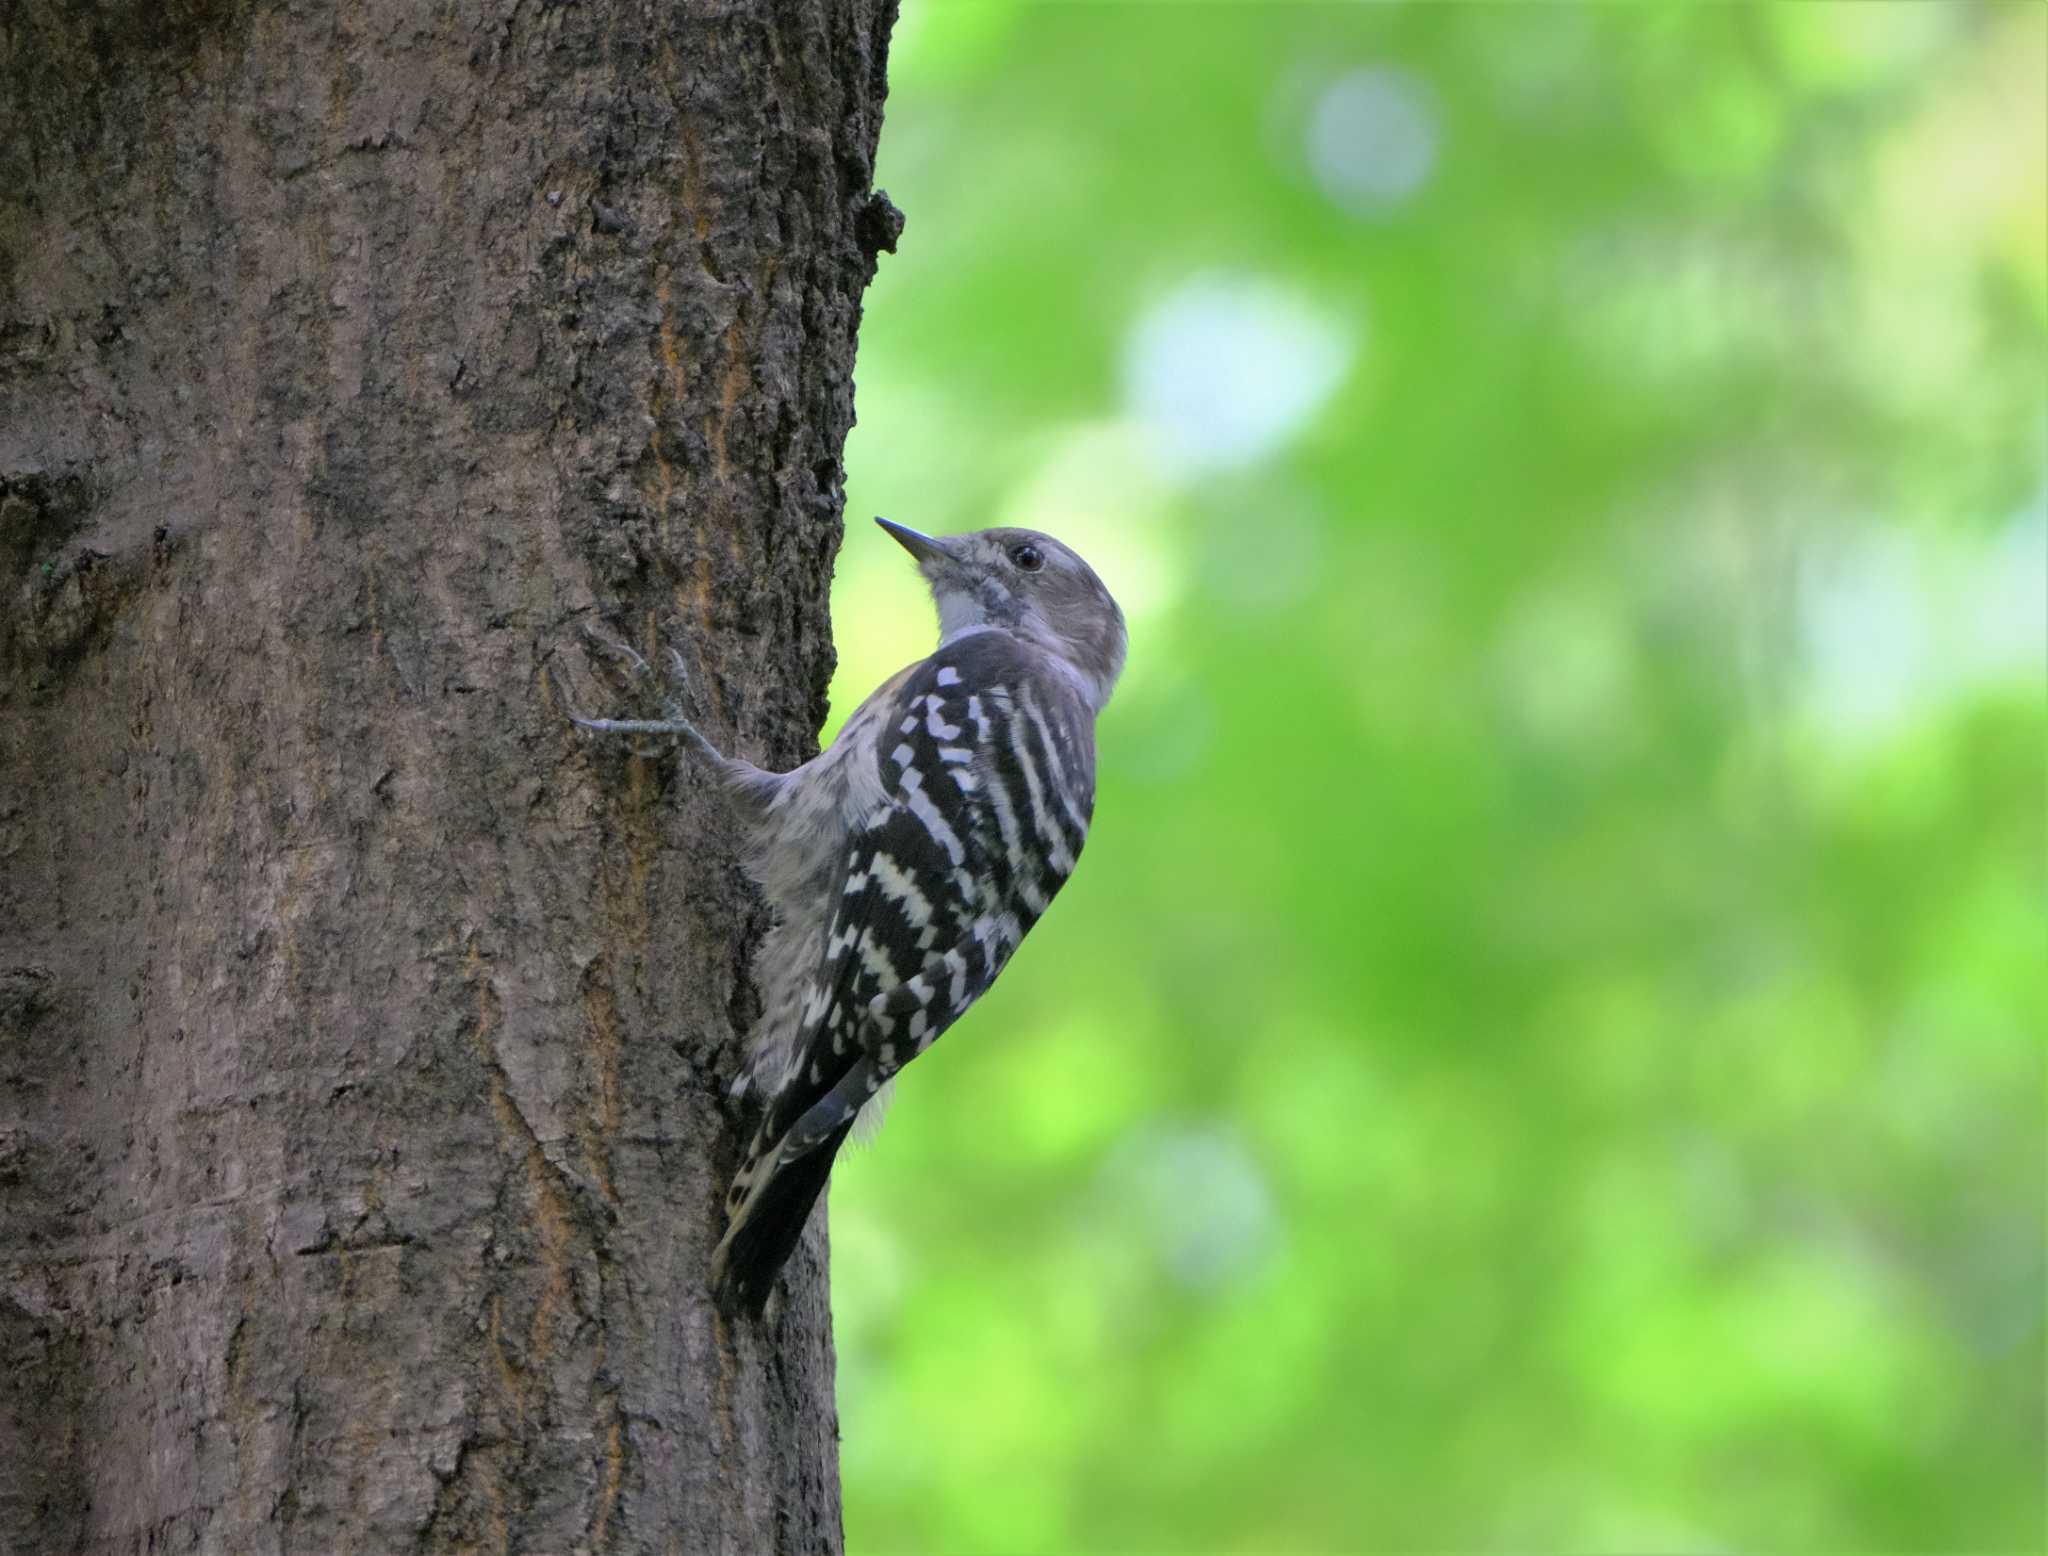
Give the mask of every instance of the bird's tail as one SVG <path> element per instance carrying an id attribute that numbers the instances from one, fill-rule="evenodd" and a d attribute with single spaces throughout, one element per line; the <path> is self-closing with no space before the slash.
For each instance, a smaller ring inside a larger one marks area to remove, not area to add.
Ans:
<path id="1" fill-rule="evenodd" d="M 768 1147 L 766 1161 L 757 1156 L 740 1174 L 737 1183 L 746 1187 L 732 1211 L 728 1228 L 712 1259 L 712 1284 L 719 1307 L 729 1315 L 761 1315 L 778 1276 L 800 1238 L 811 1211 L 828 1180 L 836 1154 L 852 1125 L 850 1120 L 810 1149 L 788 1160 L 782 1160 L 781 1143 Z"/>

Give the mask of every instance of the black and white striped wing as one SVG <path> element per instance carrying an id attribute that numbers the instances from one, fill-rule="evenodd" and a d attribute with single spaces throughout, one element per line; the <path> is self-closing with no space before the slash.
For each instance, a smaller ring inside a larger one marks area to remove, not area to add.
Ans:
<path id="1" fill-rule="evenodd" d="M 806 1036 L 797 1072 L 769 1104 L 751 1159 L 732 1185 L 729 1281 L 740 1279 L 742 1244 L 759 1241 L 760 1263 L 780 1246 L 766 1281 L 788 1254 L 855 1115 L 898 1070 L 932 1043 L 986 990 L 1075 867 L 1094 804 L 1092 722 L 1072 691 L 1043 674 L 1007 634 L 983 633 L 962 638 L 920 665 L 902 682 L 880 728 L 883 799 L 849 843 L 841 889 L 811 1005 L 804 1013 Z"/>

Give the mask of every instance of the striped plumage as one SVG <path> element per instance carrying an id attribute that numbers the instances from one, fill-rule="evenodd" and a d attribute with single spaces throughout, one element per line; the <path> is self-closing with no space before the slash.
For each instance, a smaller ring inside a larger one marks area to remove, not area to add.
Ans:
<path id="1" fill-rule="evenodd" d="M 940 649 L 877 688 L 821 756 L 788 774 L 769 774 L 718 753 L 683 721 L 594 728 L 666 728 L 688 736 L 712 757 L 745 810 L 753 842 L 752 867 L 778 917 L 759 960 L 765 1012 L 751 1035 L 741 1088 L 760 1099 L 760 1120 L 728 1196 L 728 1230 L 714 1257 L 713 1281 L 728 1311 L 761 1311 L 827 1180 L 834 1156 L 864 1108 L 874 1111 L 893 1075 L 943 1033 L 987 989 L 1074 869 L 1092 818 L 1095 771 L 1094 723 L 1123 665 L 1124 624 L 1116 604 L 1080 557 L 1047 536 L 1008 528 L 937 540 L 884 524 L 917 557 L 941 611 Z"/>

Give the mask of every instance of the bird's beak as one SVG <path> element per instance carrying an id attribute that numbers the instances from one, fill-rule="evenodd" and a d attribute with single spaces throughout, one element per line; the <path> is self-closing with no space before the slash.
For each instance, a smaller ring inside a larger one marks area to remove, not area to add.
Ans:
<path id="1" fill-rule="evenodd" d="M 948 559 L 950 552 L 943 541 L 889 520 L 877 517 L 875 522 L 890 535 L 921 563 Z"/>

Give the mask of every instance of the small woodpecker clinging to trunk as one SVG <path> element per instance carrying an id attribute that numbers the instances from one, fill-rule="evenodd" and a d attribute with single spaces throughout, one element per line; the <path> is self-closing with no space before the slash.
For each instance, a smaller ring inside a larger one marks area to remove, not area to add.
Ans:
<path id="1" fill-rule="evenodd" d="M 778 917 L 758 960 L 764 1005 L 737 1089 L 758 1098 L 762 1116 L 727 1196 L 728 1227 L 713 1259 L 713 1286 L 725 1311 L 761 1313 L 858 1114 L 878 1106 L 884 1086 L 984 993 L 1074 868 L 1093 813 L 1096 723 L 1124 664 L 1127 635 L 1121 610 L 1089 566 L 1063 543 L 1031 530 L 999 528 L 939 539 L 877 519 L 915 557 L 939 608 L 941 640 L 936 652 L 886 681 L 855 712 L 831 747 L 798 769 L 777 775 L 720 752 L 686 720 L 575 720 L 594 731 L 680 734 L 709 762 L 737 801 L 748 830 L 750 867 Z"/>

